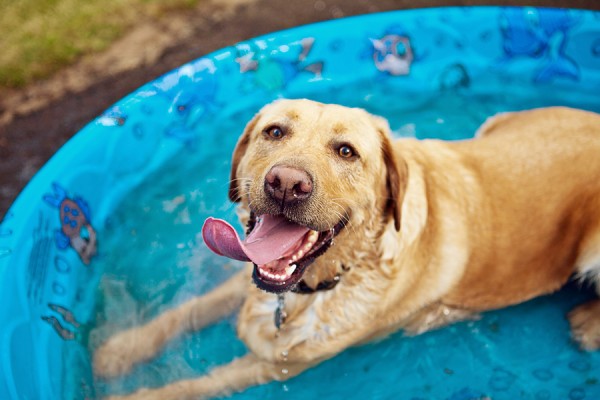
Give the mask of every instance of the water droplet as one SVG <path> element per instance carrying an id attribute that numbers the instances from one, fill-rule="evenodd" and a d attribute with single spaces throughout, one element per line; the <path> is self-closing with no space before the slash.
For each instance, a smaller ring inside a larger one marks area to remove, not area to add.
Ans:
<path id="1" fill-rule="evenodd" d="M 288 386 L 285 384 L 284 385 L 283 383 L 282 388 L 284 392 L 288 392 L 289 390 Z"/>
<path id="2" fill-rule="evenodd" d="M 289 373 L 288 369 L 284 369 L 286 368 L 282 369 L 282 373 L 285 375 L 287 375 Z"/>
<path id="3" fill-rule="evenodd" d="M 281 356 L 285 358 L 289 357 L 288 356 L 288 352 L 287 350 L 283 350 L 281 353 Z"/>

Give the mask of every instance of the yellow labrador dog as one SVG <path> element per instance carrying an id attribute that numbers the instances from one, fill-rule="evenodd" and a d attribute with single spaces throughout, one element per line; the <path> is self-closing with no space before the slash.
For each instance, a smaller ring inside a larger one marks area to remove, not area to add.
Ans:
<path id="1" fill-rule="evenodd" d="M 134 364 L 152 358 L 168 340 L 185 331 L 196 330 L 239 309 L 238 332 L 250 353 L 197 379 L 179 381 L 157 389 L 142 389 L 126 399 L 193 399 L 220 396 L 271 381 L 288 379 L 348 348 L 401 329 L 413 335 L 456 321 L 475 317 L 479 312 L 515 304 L 559 289 L 572 275 L 600 283 L 600 115 L 566 108 L 551 108 L 497 115 L 486 122 L 473 140 L 455 142 L 403 139 L 391 142 L 387 122 L 364 111 L 305 100 L 280 100 L 263 108 L 247 126 L 234 151 L 229 197 L 240 204 L 241 221 L 248 225 L 248 235 L 243 241 L 224 220 L 208 219 L 202 231 L 207 244 L 216 253 L 248 262 L 248 267 L 211 292 L 162 315 L 146 325 L 127 330 L 109 339 L 95 354 L 95 373 L 110 378 L 128 372 Z M 574 337 L 585 350 L 600 348 L 600 301 L 596 300 L 576 308 L 569 316 Z"/>

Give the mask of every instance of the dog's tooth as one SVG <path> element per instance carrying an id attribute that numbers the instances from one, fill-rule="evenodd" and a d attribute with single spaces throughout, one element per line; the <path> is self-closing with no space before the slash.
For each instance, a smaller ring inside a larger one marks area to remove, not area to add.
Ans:
<path id="1" fill-rule="evenodd" d="M 303 250 L 299 250 L 297 253 L 298 258 L 302 258 L 304 254 L 304 251 Z"/>
<path id="2" fill-rule="evenodd" d="M 296 268 L 296 264 L 291 264 L 293 265 L 288 266 L 285 271 L 287 275 L 287 276 L 291 276 L 295 270 Z"/>
<path id="3" fill-rule="evenodd" d="M 295 255 L 293 255 L 291 259 L 292 263 L 293 262 L 297 261 L 297 256 Z"/>
<path id="4" fill-rule="evenodd" d="M 268 278 L 272 280 L 275 280 L 283 282 L 290 277 L 297 268 L 297 264 L 292 264 L 285 268 L 285 270 L 280 274 L 274 273 L 265 268 L 265 269 L 259 267 L 258 270 L 260 275 Z M 293 262 L 290 259 L 289 262 Z"/>

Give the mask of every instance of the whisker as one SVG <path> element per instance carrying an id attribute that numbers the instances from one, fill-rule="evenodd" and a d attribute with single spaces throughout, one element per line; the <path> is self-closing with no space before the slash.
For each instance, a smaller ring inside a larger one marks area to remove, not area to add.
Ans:
<path id="1" fill-rule="evenodd" d="M 344 199 L 332 199 L 330 200 L 333 206 L 337 207 L 342 211 L 340 212 L 334 208 L 333 207 L 331 211 L 335 213 L 339 220 L 343 220 L 346 221 L 346 227 L 350 229 L 355 235 L 358 235 L 358 233 L 355 225 L 349 223 L 350 221 L 350 217 L 348 213 L 347 208 L 335 201 L 336 200 L 346 200 Z"/>
<path id="2" fill-rule="evenodd" d="M 235 182 L 236 183 L 241 182 L 242 184 L 248 182 L 252 182 L 252 179 L 250 178 L 237 178 L 235 179 L 229 180 L 228 182 L 224 182 L 221 186 L 222 187 L 227 187 L 231 185 L 231 184 Z"/>
<path id="3" fill-rule="evenodd" d="M 248 194 L 254 182 L 254 180 L 250 178 L 238 178 L 232 181 L 239 181 L 241 182 L 240 189 L 236 191 L 238 195 L 236 199 L 237 201 L 241 200 L 244 196 Z"/>

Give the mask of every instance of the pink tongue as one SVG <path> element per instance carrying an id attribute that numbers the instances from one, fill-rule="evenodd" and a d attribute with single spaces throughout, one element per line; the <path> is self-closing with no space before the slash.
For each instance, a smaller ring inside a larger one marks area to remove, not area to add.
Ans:
<path id="1" fill-rule="evenodd" d="M 209 248 L 217 254 L 241 261 L 251 261 L 259 265 L 263 265 L 280 258 L 300 243 L 305 234 L 309 232 L 309 229 L 289 221 L 282 217 L 267 215 L 258 216 L 255 227 L 246 239 L 242 241 L 235 230 L 230 224 L 223 220 L 210 217 L 206 220 L 202 229 L 203 238 Z"/>

